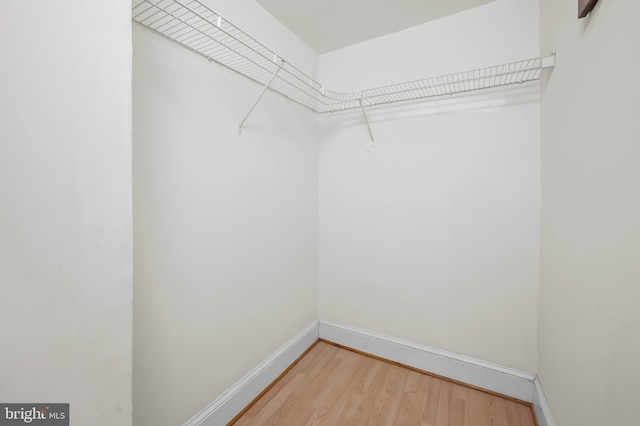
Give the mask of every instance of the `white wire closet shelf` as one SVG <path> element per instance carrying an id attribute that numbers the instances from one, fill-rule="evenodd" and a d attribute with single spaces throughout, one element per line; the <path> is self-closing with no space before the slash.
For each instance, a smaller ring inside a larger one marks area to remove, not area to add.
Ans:
<path id="1" fill-rule="evenodd" d="M 555 56 L 538 57 L 500 65 L 396 84 L 355 92 L 336 92 L 326 89 L 322 84 L 310 77 L 197 0 L 133 0 L 133 20 L 138 23 L 198 54 L 203 56 L 265 86 L 265 90 L 270 89 L 317 113 L 328 113 L 442 96 L 524 83 L 539 80 L 544 69 L 554 67 Z"/>

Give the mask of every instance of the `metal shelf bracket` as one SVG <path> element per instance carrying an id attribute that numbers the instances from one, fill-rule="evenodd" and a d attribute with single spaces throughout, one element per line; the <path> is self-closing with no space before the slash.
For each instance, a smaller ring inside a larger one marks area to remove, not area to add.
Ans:
<path id="1" fill-rule="evenodd" d="M 252 106 L 243 119 L 240 123 L 238 129 L 238 134 L 242 136 L 242 128 L 244 124 L 256 107 L 269 88 L 270 88 L 273 82 L 284 65 L 285 61 L 281 61 L 268 83 L 265 85 L 262 91 Z M 274 62 L 278 63 L 278 59 L 277 56 L 274 56 Z"/>
<path id="2" fill-rule="evenodd" d="M 541 67 L 544 69 L 552 68 L 555 66 L 556 62 L 556 51 L 552 51 L 550 55 L 541 58 Z"/>
<path id="3" fill-rule="evenodd" d="M 358 97 L 358 102 L 363 115 L 366 126 L 368 130 L 369 135 L 372 142 L 372 143 L 375 142 L 374 136 L 373 136 L 369 121 L 364 107 L 362 101 L 361 96 L 359 99 Z"/>

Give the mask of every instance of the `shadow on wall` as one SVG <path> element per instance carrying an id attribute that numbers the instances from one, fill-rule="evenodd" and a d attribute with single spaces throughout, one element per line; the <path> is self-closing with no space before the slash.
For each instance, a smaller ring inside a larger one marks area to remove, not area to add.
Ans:
<path id="1" fill-rule="evenodd" d="M 511 87 L 491 89 L 485 91 L 460 95 L 444 96 L 429 100 L 420 100 L 401 104 L 383 105 L 365 109 L 368 120 L 372 123 L 413 118 L 418 117 L 474 111 L 492 111 L 509 106 L 534 103 L 540 100 L 539 81 Z M 354 126 L 365 125 L 361 109 L 345 111 L 322 115 L 320 120 L 335 120 L 333 128 L 337 131 Z"/>

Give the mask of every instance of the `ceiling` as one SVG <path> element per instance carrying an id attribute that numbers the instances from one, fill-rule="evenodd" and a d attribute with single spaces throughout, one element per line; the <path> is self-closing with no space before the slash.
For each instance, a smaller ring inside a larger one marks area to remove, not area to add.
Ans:
<path id="1" fill-rule="evenodd" d="M 255 0 L 271 14 L 319 53 L 324 53 L 377 37 L 385 35 L 491 2 L 492 0 Z"/>

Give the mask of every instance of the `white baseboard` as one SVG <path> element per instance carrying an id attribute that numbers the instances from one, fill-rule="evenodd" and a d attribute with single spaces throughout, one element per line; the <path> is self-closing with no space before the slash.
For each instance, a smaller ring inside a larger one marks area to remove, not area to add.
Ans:
<path id="1" fill-rule="evenodd" d="M 216 426 L 225 425 L 246 407 L 283 372 L 289 367 L 312 345 L 317 341 L 319 334 L 319 322 L 315 321 L 307 327 L 226 391 L 203 410 L 187 422 L 184 426 Z"/>
<path id="2" fill-rule="evenodd" d="M 431 347 L 421 345 L 368 331 L 326 321 L 320 320 L 319 329 L 319 338 L 415 368 L 459 381 L 531 403 L 534 401 L 535 375 L 508 368 L 480 360 Z"/>
<path id="3" fill-rule="evenodd" d="M 539 379 L 534 375 L 473 358 L 356 328 L 321 320 L 311 324 L 250 372 L 189 421 L 183 426 L 214 426 L 225 425 L 246 407 L 319 338 L 395 362 L 456 380 L 532 403 L 540 426 L 555 426 Z"/>
<path id="4" fill-rule="evenodd" d="M 551 415 L 551 412 L 546 400 L 541 383 L 537 376 L 534 382 L 535 386 L 534 393 L 533 404 L 538 422 L 539 426 L 556 426 Z"/>

